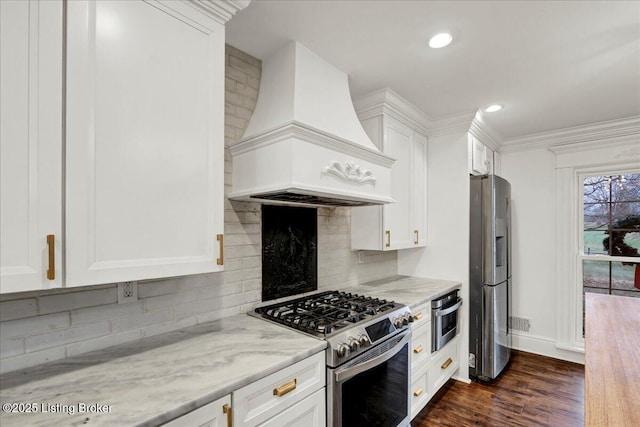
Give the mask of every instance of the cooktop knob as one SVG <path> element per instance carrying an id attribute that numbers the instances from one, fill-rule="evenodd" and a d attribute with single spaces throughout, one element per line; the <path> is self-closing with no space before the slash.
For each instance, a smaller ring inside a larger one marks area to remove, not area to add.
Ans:
<path id="1" fill-rule="evenodd" d="M 363 347 L 369 344 L 369 338 L 364 334 L 363 334 L 359 336 L 358 340 L 361 347 Z"/>
<path id="2" fill-rule="evenodd" d="M 400 328 L 403 326 L 403 321 L 401 317 L 398 317 L 393 320 L 393 322 L 394 326 L 399 329 Z"/>
<path id="3" fill-rule="evenodd" d="M 354 338 L 350 338 L 349 341 L 349 347 L 352 352 L 358 351 L 357 350 L 359 346 L 359 342 Z"/>
<path id="4" fill-rule="evenodd" d="M 340 343 L 336 351 L 337 356 L 341 358 L 347 356 L 349 353 L 349 347 L 348 345 L 344 343 Z"/>

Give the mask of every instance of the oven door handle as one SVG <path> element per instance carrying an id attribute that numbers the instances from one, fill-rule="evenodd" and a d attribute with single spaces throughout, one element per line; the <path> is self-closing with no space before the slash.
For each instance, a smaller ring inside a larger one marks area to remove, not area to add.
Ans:
<path id="1" fill-rule="evenodd" d="M 357 365 L 344 368 L 335 371 L 335 380 L 339 383 L 347 380 L 367 370 L 377 366 L 387 361 L 400 352 L 402 348 L 411 338 L 411 333 L 409 330 L 402 339 L 393 347 L 382 354 Z"/>
<path id="2" fill-rule="evenodd" d="M 461 307 L 462 303 L 462 299 L 458 297 L 457 303 L 452 306 L 442 310 L 434 310 L 434 316 L 439 317 L 447 315 L 455 311 Z"/>

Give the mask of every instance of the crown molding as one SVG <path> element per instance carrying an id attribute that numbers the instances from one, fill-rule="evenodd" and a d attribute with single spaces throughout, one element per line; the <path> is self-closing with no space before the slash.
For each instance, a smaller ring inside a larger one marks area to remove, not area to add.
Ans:
<path id="1" fill-rule="evenodd" d="M 389 88 L 383 88 L 366 95 L 353 100 L 354 108 L 360 121 L 380 115 L 388 115 L 401 122 L 420 131 L 425 134 L 429 134 L 433 124 L 432 119 L 420 109 L 403 98 L 398 94 Z"/>
<path id="2" fill-rule="evenodd" d="M 474 120 L 477 112 L 476 110 L 472 110 L 461 113 L 440 118 L 434 121 L 434 125 L 429 136 L 436 137 L 453 134 L 467 132 L 469 131 Z"/>
<path id="3" fill-rule="evenodd" d="M 504 142 L 504 138 L 500 132 L 489 124 L 485 115 L 482 110 L 478 110 L 475 115 L 469 129 L 470 133 L 493 151 L 500 151 L 501 148 Z"/>
<path id="4" fill-rule="evenodd" d="M 530 150 L 540 148 L 550 148 L 553 152 L 558 152 L 564 149 L 571 150 L 570 145 L 578 145 L 583 148 L 596 144 L 604 140 L 624 139 L 636 137 L 636 142 L 640 136 L 640 115 L 631 117 L 601 122 L 593 124 L 579 126 L 553 131 L 540 133 L 519 137 L 507 139 L 503 144 L 500 152 L 504 153 Z M 582 149 L 577 147 L 576 150 Z"/>
<path id="5" fill-rule="evenodd" d="M 292 121 L 273 129 L 268 130 L 244 139 L 230 143 L 226 146 L 230 149 L 232 156 L 249 152 L 268 145 L 279 143 L 285 140 L 292 139 L 297 139 L 345 154 L 351 155 L 360 159 L 364 159 L 378 165 L 390 168 L 395 161 L 395 159 L 376 150 L 370 149 L 354 142 L 339 137 L 296 121 Z"/>
<path id="6" fill-rule="evenodd" d="M 238 12 L 249 6 L 251 0 L 189 0 L 188 4 L 205 13 L 219 23 L 224 25 Z"/>

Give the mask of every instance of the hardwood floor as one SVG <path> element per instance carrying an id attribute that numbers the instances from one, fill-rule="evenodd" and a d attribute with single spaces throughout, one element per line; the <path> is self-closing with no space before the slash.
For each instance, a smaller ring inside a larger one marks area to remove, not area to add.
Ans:
<path id="1" fill-rule="evenodd" d="M 568 427 L 584 425 L 584 365 L 577 364 L 528 353 L 515 351 L 509 365 L 499 378 L 490 383 L 484 384 L 474 382 L 467 384 L 451 379 L 414 419 L 411 424 L 412 427 L 445 426 L 450 427 L 475 426 L 541 426 Z"/>

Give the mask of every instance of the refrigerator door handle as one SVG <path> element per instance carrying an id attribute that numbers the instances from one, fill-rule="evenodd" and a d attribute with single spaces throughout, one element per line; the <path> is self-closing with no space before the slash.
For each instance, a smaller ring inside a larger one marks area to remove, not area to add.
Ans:
<path id="1" fill-rule="evenodd" d="M 462 299 L 458 297 L 457 303 L 452 306 L 445 309 L 439 310 L 434 310 L 434 314 L 437 318 L 438 317 L 444 316 L 453 312 L 460 308 L 462 304 Z"/>

